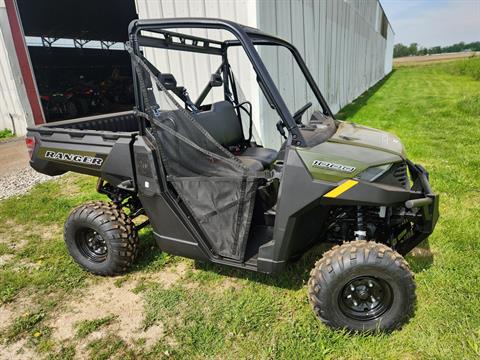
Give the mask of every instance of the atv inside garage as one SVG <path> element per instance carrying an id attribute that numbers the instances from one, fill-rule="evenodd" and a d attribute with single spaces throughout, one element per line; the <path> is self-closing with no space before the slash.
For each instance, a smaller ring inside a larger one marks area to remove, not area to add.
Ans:
<path id="1" fill-rule="evenodd" d="M 32 72 L 35 80 L 38 97 L 43 113 L 43 121 L 50 122 L 88 116 L 131 110 L 134 104 L 134 99 L 131 68 L 129 57 L 123 44 L 128 40 L 127 27 L 129 22 L 137 18 L 134 0 L 108 0 L 99 2 L 91 0 L 72 2 L 56 0 L 37 1 L 29 0 L 17 0 L 18 13 L 25 37 Z"/>

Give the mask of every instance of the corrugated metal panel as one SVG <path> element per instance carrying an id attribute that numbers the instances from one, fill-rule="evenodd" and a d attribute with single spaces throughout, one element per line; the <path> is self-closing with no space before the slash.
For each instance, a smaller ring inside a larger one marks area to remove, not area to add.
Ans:
<path id="1" fill-rule="evenodd" d="M 389 74 L 392 70 L 393 60 L 394 40 L 394 33 L 392 28 L 389 23 L 387 37 L 387 42 L 385 54 L 385 74 Z"/>
<path id="2" fill-rule="evenodd" d="M 293 43 L 302 54 L 311 72 L 333 111 L 336 112 L 378 81 L 391 70 L 391 59 L 390 48 L 393 44 L 393 33 L 389 33 L 389 43 L 379 32 L 380 27 L 378 23 L 382 12 L 377 0 L 312 0 L 263 0 L 258 2 L 257 19 L 257 27 L 268 32 L 273 33 Z M 307 102 L 304 90 L 298 90 L 297 74 L 285 70 L 293 66 L 281 57 L 262 57 L 277 83 L 281 92 L 287 99 L 291 108 L 298 108 Z M 271 133 L 277 119 L 268 118 L 266 113 L 262 119 L 266 145 L 275 147 L 279 146 L 280 140 L 277 135 L 267 136 Z M 268 106 L 265 102 L 261 107 Z M 276 73 L 280 77 L 275 79 Z"/>
<path id="3" fill-rule="evenodd" d="M 3 31 L 0 26 L 0 129 L 5 129 L 5 128 L 16 131 L 18 135 L 24 135 L 26 131 L 26 119 L 18 94 L 14 79 L 11 65 L 9 59 Z M 0 3 L 0 10 L 2 18 L 6 18 L 6 11 L 2 0 Z"/>
<path id="4" fill-rule="evenodd" d="M 386 55 L 390 49 L 385 38 L 378 32 L 380 27 L 381 9 L 377 0 L 183 0 L 136 0 L 139 18 L 188 17 L 215 17 L 227 19 L 259 28 L 267 32 L 277 35 L 294 44 L 300 51 L 333 111 L 337 111 L 382 78 L 389 69 L 391 62 Z M 200 93 L 209 76 L 215 69 L 217 62 L 204 56 L 204 58 L 188 54 L 149 49 L 146 54 L 161 71 L 173 73 L 180 84 L 186 86 L 193 98 Z M 239 52 L 230 57 L 234 71 L 240 79 L 246 98 L 254 103 L 254 119 L 264 144 L 271 147 L 278 147 L 281 140 L 274 127 L 279 116 L 274 116 L 261 96 L 247 59 Z M 306 102 L 307 87 L 300 82 L 300 75 L 290 60 L 278 55 L 278 51 L 274 50 L 261 54 L 274 80 L 285 97 L 288 106 L 298 108 Z M 210 30 L 198 30 L 194 34 L 203 35 L 212 35 Z M 393 46 L 393 35 L 391 40 Z"/>

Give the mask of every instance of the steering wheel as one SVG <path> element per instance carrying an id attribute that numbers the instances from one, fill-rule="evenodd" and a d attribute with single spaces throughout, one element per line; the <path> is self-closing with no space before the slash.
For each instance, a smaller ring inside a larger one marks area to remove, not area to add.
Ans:
<path id="1" fill-rule="evenodd" d="M 313 103 L 309 102 L 306 104 L 294 113 L 293 118 L 297 124 L 301 124 L 301 120 L 302 116 L 312 105 L 312 104 Z"/>

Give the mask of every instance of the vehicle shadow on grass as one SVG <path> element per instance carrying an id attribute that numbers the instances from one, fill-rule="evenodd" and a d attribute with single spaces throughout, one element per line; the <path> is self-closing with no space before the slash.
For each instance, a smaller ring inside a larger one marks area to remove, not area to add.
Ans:
<path id="1" fill-rule="evenodd" d="M 138 256 L 132 268 L 132 272 L 145 271 L 150 269 L 154 270 L 157 266 L 157 265 L 161 266 L 166 260 L 164 254 L 158 247 L 156 243 L 154 238 L 152 229 L 150 227 L 146 227 L 139 235 L 139 251 Z"/>
<path id="2" fill-rule="evenodd" d="M 296 290 L 304 286 L 308 280 L 310 272 L 317 260 L 320 259 L 323 253 L 331 248 L 335 244 L 326 244 L 322 243 L 315 246 L 304 254 L 299 260 L 288 265 L 284 272 L 277 274 L 264 274 L 245 269 L 241 269 L 207 262 L 195 261 L 195 269 L 215 273 L 219 275 L 253 281 L 272 286 Z M 139 235 L 140 239 L 140 246 L 138 258 L 132 268 L 132 272 L 147 271 L 162 271 L 164 265 L 175 257 L 164 253 L 158 248 L 153 237 L 152 229 L 147 228 Z"/>
<path id="3" fill-rule="evenodd" d="M 363 93 L 357 98 L 350 103 L 345 106 L 341 109 L 339 111 L 335 116 L 337 119 L 342 120 L 348 119 L 354 116 L 361 108 L 367 104 L 369 100 L 389 79 L 393 75 L 396 70 L 394 68 L 389 74 L 379 81 L 373 86 Z"/>
<path id="4" fill-rule="evenodd" d="M 264 274 L 245 269 L 241 269 L 207 262 L 195 261 L 195 269 L 208 272 L 212 272 L 218 275 L 243 279 L 260 283 L 271 286 L 293 290 L 297 290 L 305 286 L 308 281 L 311 269 L 314 267 L 315 262 L 321 258 L 323 254 L 336 244 L 330 243 L 319 243 L 309 250 L 298 260 L 287 265 L 285 271 L 275 274 Z M 151 230 L 146 230 L 140 237 L 140 247 L 139 256 L 132 270 L 135 271 L 154 270 L 162 271 L 163 266 L 173 257 L 162 252 L 157 246 L 153 237 Z M 426 270 L 433 265 L 434 257 L 427 239 L 420 244 L 407 255 L 407 260 L 412 270 L 416 273 Z"/>
<path id="5" fill-rule="evenodd" d="M 416 273 L 427 270 L 433 265 L 434 261 L 434 255 L 431 250 L 428 238 L 422 242 L 416 247 L 408 254 L 407 253 L 406 259 L 409 264 L 412 271 Z"/>
<path id="6" fill-rule="evenodd" d="M 252 271 L 240 269 L 210 263 L 195 261 L 195 268 L 205 271 L 210 271 L 223 276 L 239 278 L 261 283 L 266 285 L 293 290 L 298 290 L 306 285 L 310 276 L 310 273 L 316 263 L 323 255 L 327 251 L 332 248 L 335 244 L 331 243 L 320 243 L 308 251 L 297 261 L 288 264 L 286 270 L 277 274 L 267 274 L 257 273 Z M 434 257 L 427 239 L 411 251 L 406 257 L 412 271 L 416 273 L 426 270 L 432 266 L 434 261 Z"/>
<path id="7" fill-rule="evenodd" d="M 219 275 L 237 278 L 260 283 L 265 285 L 292 290 L 297 290 L 303 287 L 308 281 L 311 271 L 314 266 L 316 261 L 322 257 L 323 253 L 330 249 L 336 244 L 326 243 L 320 243 L 308 251 L 296 261 L 288 264 L 285 270 L 277 274 L 264 274 L 245 269 L 241 269 L 205 262 L 195 261 L 195 268 L 199 270 L 213 272 Z"/>

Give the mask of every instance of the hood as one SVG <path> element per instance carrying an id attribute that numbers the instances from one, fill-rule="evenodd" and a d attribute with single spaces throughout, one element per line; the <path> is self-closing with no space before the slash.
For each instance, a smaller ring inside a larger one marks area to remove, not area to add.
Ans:
<path id="1" fill-rule="evenodd" d="M 395 154 L 404 157 L 405 153 L 404 147 L 398 137 L 390 133 L 349 122 L 340 121 L 337 131 L 328 141 L 341 143 L 380 150 Z"/>
<path id="2" fill-rule="evenodd" d="M 356 177 L 363 171 L 370 167 L 399 162 L 405 159 L 404 150 L 403 146 L 398 137 L 390 133 L 347 122 L 339 121 L 337 130 L 331 138 L 324 142 L 309 148 L 296 148 L 297 152 L 314 179 L 330 181 L 339 181 L 343 179 Z"/>

